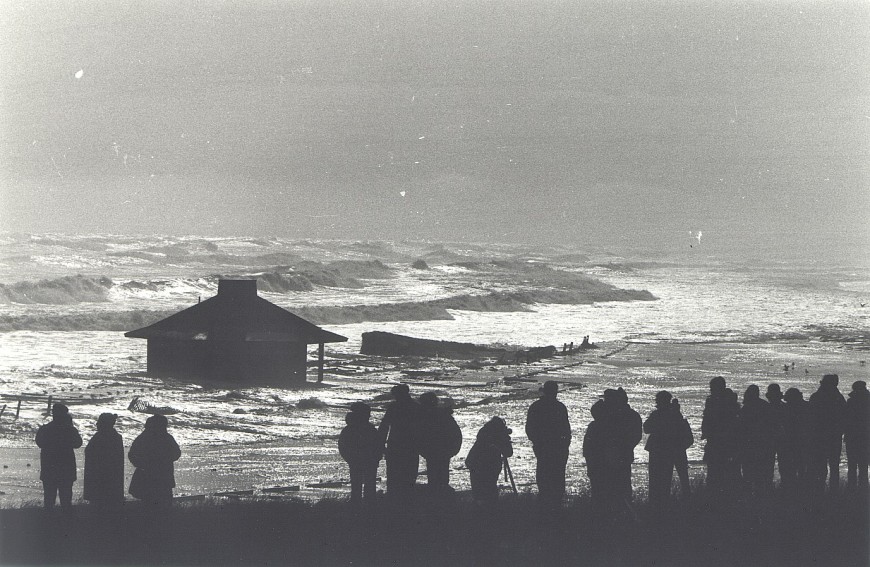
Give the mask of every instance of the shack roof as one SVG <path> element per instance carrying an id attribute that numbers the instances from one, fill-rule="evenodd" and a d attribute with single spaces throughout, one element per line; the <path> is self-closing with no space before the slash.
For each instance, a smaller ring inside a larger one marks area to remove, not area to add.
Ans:
<path id="1" fill-rule="evenodd" d="M 175 340 L 183 341 L 194 340 L 259 341 L 315 344 L 347 341 L 346 337 L 327 331 L 258 296 L 256 286 L 256 280 L 220 280 L 217 295 L 151 325 L 125 333 L 125 337 L 134 338 Z"/>

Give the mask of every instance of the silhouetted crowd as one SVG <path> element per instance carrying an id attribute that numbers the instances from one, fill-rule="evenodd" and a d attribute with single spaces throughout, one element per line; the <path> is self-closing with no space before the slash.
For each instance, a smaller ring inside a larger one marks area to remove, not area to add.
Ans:
<path id="1" fill-rule="evenodd" d="M 778 464 L 782 488 L 790 494 L 837 491 L 840 484 L 839 467 L 844 440 L 847 454 L 849 487 L 867 491 L 870 444 L 870 400 L 865 381 L 855 381 L 847 401 L 838 389 L 838 375 L 829 374 L 822 377 L 818 390 L 806 401 L 799 390 L 791 387 L 783 394 L 778 384 L 769 384 L 763 400 L 758 385 L 750 385 L 743 394 L 742 405 L 723 377 L 712 378 L 703 413 L 700 438 L 706 441 L 703 460 L 707 468 L 706 484 L 714 495 L 748 491 L 752 495 L 763 495 L 774 488 L 774 471 Z M 682 496 L 691 495 L 687 451 L 695 442 L 694 434 L 676 398 L 665 390 L 655 394 L 655 408 L 645 420 L 630 406 L 627 393 L 621 388 L 606 390 L 590 409 L 593 419 L 584 434 L 582 452 L 586 462 L 593 510 L 600 516 L 611 517 L 631 511 L 633 451 L 647 433 L 649 505 L 655 510 L 667 507 L 676 470 Z M 390 389 L 394 400 L 387 407 L 378 428 L 369 422 L 372 409 L 362 401 L 352 404 L 339 439 L 340 454 L 349 463 L 353 502 L 374 498 L 378 464 L 385 457 L 387 496 L 400 501 L 413 495 L 421 455 L 426 461 L 429 491 L 437 496 L 449 493 L 450 460 L 460 451 L 462 436 L 449 405 L 440 405 L 437 396 L 429 391 L 414 401 L 407 385 L 399 384 Z M 566 470 L 572 437 L 567 407 L 557 399 L 558 383 L 544 382 L 540 397 L 528 409 L 525 428 L 536 458 L 536 482 L 542 508 L 559 508 L 565 494 Z M 465 461 L 471 480 L 473 499 L 484 503 L 498 500 L 498 476 L 510 473 L 508 458 L 513 455 L 510 429 L 503 418 L 495 416 L 480 429 Z"/>
<path id="2" fill-rule="evenodd" d="M 759 496 L 772 490 L 777 464 L 783 490 L 792 494 L 839 490 L 841 453 L 845 441 L 848 466 L 847 486 L 867 491 L 870 448 L 870 395 L 864 381 L 855 381 L 847 400 L 838 389 L 838 375 L 823 375 L 818 389 L 807 401 L 796 387 L 782 393 L 778 384 L 769 384 L 763 400 L 757 385 L 747 387 L 741 404 L 722 376 L 711 379 L 703 413 L 700 436 L 705 442 L 706 486 L 715 494 L 728 494 L 740 490 Z M 427 491 L 437 497 L 450 496 L 450 461 L 459 453 L 463 438 L 450 406 L 428 391 L 415 400 L 406 384 L 397 384 L 391 388 L 392 397 L 377 428 L 371 421 L 371 407 L 363 402 L 352 403 L 337 443 L 341 457 L 349 464 L 352 503 L 375 499 L 378 465 L 386 458 L 386 496 L 400 502 L 414 495 L 421 456 L 426 461 Z M 691 494 L 686 450 L 696 441 L 689 423 L 682 414 L 679 401 L 665 390 L 655 394 L 655 408 L 645 420 L 630 407 L 627 393 L 621 388 L 609 389 L 590 408 L 592 419 L 583 438 L 582 453 L 586 462 L 593 509 L 602 516 L 613 517 L 629 510 L 633 492 L 631 471 L 636 446 L 647 433 L 649 504 L 656 510 L 666 506 L 670 498 L 674 470 L 678 477 L 682 496 Z M 524 428 L 536 458 L 535 480 L 542 508 L 559 508 L 566 491 L 566 469 L 573 435 L 566 406 L 557 399 L 558 383 L 547 380 L 541 389 L 541 397 L 529 406 Z M 133 496 L 156 508 L 171 503 L 175 463 L 182 455 L 163 415 L 152 415 L 130 447 L 127 457 L 135 468 L 128 491 Z M 61 508 L 70 509 L 76 473 L 75 449 L 84 444 L 65 404 L 54 403 L 51 421 L 38 429 L 35 442 L 41 449 L 41 473 L 45 507 L 52 508 L 59 497 Z M 124 501 L 124 445 L 114 426 L 117 416 L 106 412 L 98 417 L 96 432 L 85 449 L 84 499 L 102 507 L 119 507 Z M 513 455 L 512 432 L 502 417 L 495 416 L 481 427 L 465 459 L 475 500 L 484 503 L 497 501 L 502 471 L 516 489 L 507 459 Z"/>
<path id="3" fill-rule="evenodd" d="M 168 422 L 164 415 L 153 415 L 146 420 L 144 430 L 133 442 L 128 453 L 128 458 L 135 468 L 129 488 L 129 494 L 153 507 L 164 506 L 172 502 L 172 490 L 175 485 L 174 464 L 181 456 L 180 448 L 171 434 L 167 432 Z M 36 443 L 40 450 L 40 479 L 43 484 L 45 508 L 53 508 L 59 498 L 61 508 L 68 511 L 72 504 L 72 487 L 78 476 L 74 449 L 82 447 L 83 441 L 73 422 L 67 406 L 61 403 L 54 403 L 51 408 L 52 420 L 37 430 Z M 117 509 L 124 503 L 124 449 L 122 437 L 115 429 L 117 415 L 103 412 L 97 420 L 96 431 L 85 449 L 84 483 L 83 498 L 100 507 L 107 509 Z"/>

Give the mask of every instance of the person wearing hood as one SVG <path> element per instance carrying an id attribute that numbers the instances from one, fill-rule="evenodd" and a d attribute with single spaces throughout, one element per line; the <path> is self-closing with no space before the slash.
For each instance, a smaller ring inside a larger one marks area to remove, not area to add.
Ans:
<path id="1" fill-rule="evenodd" d="M 40 448 L 40 479 L 43 483 L 44 503 L 45 508 L 53 508 L 58 498 L 63 509 L 70 510 L 72 505 L 72 486 L 77 478 L 77 468 L 74 450 L 82 446 L 82 438 L 74 425 L 67 406 L 61 403 L 54 403 L 51 408 L 52 420 L 38 428 L 35 440 L 36 445 Z"/>
<path id="2" fill-rule="evenodd" d="M 158 414 L 150 417 L 146 420 L 144 430 L 133 442 L 128 453 L 128 458 L 135 468 L 129 489 L 130 494 L 152 506 L 162 506 L 172 503 L 172 490 L 175 486 L 174 463 L 181 457 L 181 451 L 173 436 L 167 432 L 168 421 L 166 417 Z"/>
<path id="3" fill-rule="evenodd" d="M 843 424 L 846 402 L 838 389 L 839 377 L 835 373 L 822 376 L 818 390 L 810 396 L 809 403 L 810 410 L 812 439 L 811 475 L 814 480 L 814 488 L 816 492 L 824 492 L 825 482 L 829 479 L 830 489 L 834 491 L 838 490 L 840 477 L 839 464 L 842 452 Z"/>
<path id="4" fill-rule="evenodd" d="M 83 498 L 100 507 L 115 508 L 121 506 L 124 501 L 124 447 L 122 437 L 114 428 L 118 416 L 111 413 L 104 413 L 99 416 L 96 425 L 97 431 L 88 443 L 85 449 L 84 481 Z"/>
<path id="5" fill-rule="evenodd" d="M 462 442 L 462 433 L 460 428 L 453 417 L 451 408 L 440 406 L 437 395 L 433 392 L 426 392 L 419 397 L 421 410 L 416 429 L 416 443 L 422 457 L 426 460 L 428 489 L 434 493 L 450 492 L 449 479 L 450 459 L 459 452 Z"/>
<path id="6" fill-rule="evenodd" d="M 384 452 L 383 440 L 374 425 L 370 423 L 371 407 L 362 402 L 353 402 L 350 407 L 350 412 L 346 414 L 345 420 L 346 424 L 339 435 L 338 444 L 339 453 L 348 464 L 349 468 L 351 485 L 351 503 L 357 503 L 363 500 L 370 503 L 374 501 L 376 493 L 377 471 L 379 464 Z"/>
<path id="7" fill-rule="evenodd" d="M 848 468 L 847 481 L 849 488 L 860 488 L 865 491 L 868 487 L 868 456 L 870 456 L 870 395 L 865 381 L 855 381 L 852 386 L 852 390 L 846 403 L 844 437 L 846 447 Z"/>
<path id="8" fill-rule="evenodd" d="M 473 500 L 484 503 L 495 503 L 498 498 L 498 479 L 506 458 L 511 457 L 513 453 L 511 438 L 512 431 L 501 417 L 495 416 L 488 421 L 478 432 L 475 442 L 466 457 L 465 462 L 470 474 Z"/>
<path id="9" fill-rule="evenodd" d="M 567 409 L 564 404 L 557 399 L 558 383 L 554 381 L 547 381 L 543 384 L 541 398 L 532 403 L 528 410 L 525 428 L 527 436 L 532 444 L 537 463 L 536 468 L 536 481 L 541 505 L 547 508 L 558 508 L 565 493 L 566 480 L 565 475 L 572 434 Z"/>

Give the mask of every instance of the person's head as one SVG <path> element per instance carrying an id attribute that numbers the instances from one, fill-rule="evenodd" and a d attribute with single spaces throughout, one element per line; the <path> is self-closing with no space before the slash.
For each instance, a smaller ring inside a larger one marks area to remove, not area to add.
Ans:
<path id="1" fill-rule="evenodd" d="M 512 433 L 512 429 L 508 428 L 504 419 L 498 416 L 494 416 L 485 424 L 478 433 L 478 437 L 485 437 L 487 436 L 494 437 L 498 435 L 509 435 Z"/>
<path id="2" fill-rule="evenodd" d="M 595 403 L 594 403 L 590 409 L 590 412 L 594 420 L 598 420 L 605 416 L 607 409 L 605 406 L 607 404 L 606 400 L 599 400 Z"/>
<path id="3" fill-rule="evenodd" d="M 655 403 L 657 408 L 665 408 L 669 406 L 673 397 L 668 391 L 659 391 L 655 396 Z"/>
<path id="4" fill-rule="evenodd" d="M 803 393 L 798 389 L 793 387 L 786 390 L 784 394 L 784 400 L 788 403 L 799 403 L 803 401 Z"/>
<path id="5" fill-rule="evenodd" d="M 744 404 L 748 401 L 752 401 L 760 399 L 760 390 L 757 385 L 751 384 L 745 391 L 743 400 Z"/>
<path id="6" fill-rule="evenodd" d="M 111 413 L 102 413 L 98 418 L 96 425 L 97 431 L 109 431 L 113 429 L 115 425 L 118 415 Z"/>
<path id="7" fill-rule="evenodd" d="M 168 421 L 166 417 L 159 414 L 155 414 L 148 418 L 145 423 L 145 430 L 154 433 L 167 433 Z"/>
<path id="8" fill-rule="evenodd" d="M 678 399 L 674 397 L 671 401 L 671 406 L 674 410 L 679 412 L 681 409 L 680 403 Z"/>
<path id="9" fill-rule="evenodd" d="M 603 393 L 603 401 L 609 405 L 618 405 L 620 398 L 617 390 L 611 389 L 605 389 Z"/>
<path id="10" fill-rule="evenodd" d="M 435 409 L 438 405 L 438 399 L 437 395 L 433 392 L 426 392 L 419 396 L 420 405 L 428 409 Z"/>
<path id="11" fill-rule="evenodd" d="M 709 384 L 710 390 L 712 395 L 724 394 L 726 389 L 726 382 L 724 377 L 720 376 L 716 376 L 710 380 Z"/>
<path id="12" fill-rule="evenodd" d="M 408 384 L 397 384 L 392 387 L 390 391 L 393 396 L 396 400 L 402 399 L 406 399 L 410 398 L 410 390 Z"/>
<path id="13" fill-rule="evenodd" d="M 69 411 L 68 407 L 61 403 L 54 403 L 51 409 L 52 419 L 60 421 L 70 418 Z"/>
<path id="14" fill-rule="evenodd" d="M 867 385 L 865 381 L 860 380 L 852 383 L 852 390 L 850 393 L 850 397 L 854 395 L 867 395 Z"/>
<path id="15" fill-rule="evenodd" d="M 363 422 L 367 422 L 369 420 L 371 413 L 371 407 L 367 404 L 363 402 L 358 401 L 354 402 L 350 406 L 350 411 L 353 415 L 355 419 L 358 419 Z"/>
<path id="16" fill-rule="evenodd" d="M 828 388 L 836 388 L 839 382 L 839 378 L 837 374 L 825 374 L 820 381 L 820 386 Z"/>
<path id="17" fill-rule="evenodd" d="M 558 383 L 554 381 L 545 381 L 542 387 L 543 396 L 554 397 L 557 395 L 558 389 Z"/>
<path id="18" fill-rule="evenodd" d="M 628 397 L 626 391 L 622 387 L 618 387 L 616 391 L 616 397 L 620 404 L 628 405 Z"/>
<path id="19" fill-rule="evenodd" d="M 771 402 L 775 402 L 779 401 L 783 399 L 783 395 L 779 384 L 773 383 L 767 387 L 767 389 L 765 397 Z"/>

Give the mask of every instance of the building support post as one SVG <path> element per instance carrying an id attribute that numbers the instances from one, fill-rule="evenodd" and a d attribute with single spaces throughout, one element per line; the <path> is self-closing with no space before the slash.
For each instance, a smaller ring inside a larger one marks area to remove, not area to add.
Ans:
<path id="1" fill-rule="evenodd" d="M 317 382 L 320 383 L 323 381 L 324 369 L 324 343 L 320 343 L 318 347 L 318 375 Z"/>

